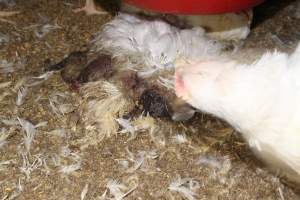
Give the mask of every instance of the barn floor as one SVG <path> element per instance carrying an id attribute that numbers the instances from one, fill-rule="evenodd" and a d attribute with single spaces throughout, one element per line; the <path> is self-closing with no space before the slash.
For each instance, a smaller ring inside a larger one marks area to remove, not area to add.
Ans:
<path id="1" fill-rule="evenodd" d="M 128 141 L 129 135 L 119 133 L 90 144 L 83 127 L 75 114 L 79 103 L 80 95 L 72 90 L 63 82 L 59 73 L 45 74 L 44 68 L 47 63 L 56 63 L 71 52 L 84 48 L 94 33 L 98 31 L 103 24 L 113 17 L 108 15 L 96 16 L 87 16 L 83 13 L 74 14 L 71 9 L 83 5 L 83 1 L 59 0 L 35 0 L 17 1 L 13 4 L 0 3 L 0 10 L 19 10 L 19 15 L 0 18 L 0 200 L 13 199 L 131 199 L 210 199 L 229 199 L 264 199 L 289 200 L 298 199 L 295 191 L 281 180 L 267 171 L 260 162 L 256 160 L 238 134 L 223 122 L 209 116 L 199 115 L 189 122 L 181 123 L 173 123 L 167 120 L 155 119 L 156 123 L 163 127 L 156 141 L 147 131 L 139 133 L 135 139 Z M 273 1 L 256 9 L 256 14 L 252 33 L 244 43 L 244 48 L 278 49 L 289 52 L 295 47 L 300 38 L 300 1 Z M 65 112 L 62 114 L 54 112 L 60 98 L 64 105 Z M 24 99 L 18 98 L 24 94 Z M 77 123 L 76 129 L 73 123 Z"/>

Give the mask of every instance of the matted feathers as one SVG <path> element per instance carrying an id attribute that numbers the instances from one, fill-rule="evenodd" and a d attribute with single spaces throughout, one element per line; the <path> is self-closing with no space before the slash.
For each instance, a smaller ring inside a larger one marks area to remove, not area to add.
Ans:
<path id="1" fill-rule="evenodd" d="M 93 130 L 99 133 L 103 136 L 109 136 L 114 133 L 117 133 L 118 125 L 115 119 L 118 118 L 133 109 L 134 103 L 130 100 L 125 97 L 122 93 L 117 86 L 107 81 L 98 81 L 86 84 L 81 90 L 83 97 L 82 109 L 83 115 L 83 121 L 88 129 Z"/>
<path id="2" fill-rule="evenodd" d="M 181 30 L 160 20 L 147 21 L 132 15 L 120 13 L 115 19 L 105 25 L 101 31 L 97 33 L 95 38 L 91 41 L 95 51 L 108 51 L 114 56 L 127 60 L 127 67 L 132 69 L 141 70 L 141 66 L 148 72 L 147 75 L 155 72 L 160 69 L 168 69 L 173 68 L 176 60 L 182 58 L 190 60 L 201 59 L 218 54 L 222 46 L 220 43 L 207 37 L 205 31 L 200 27 L 189 29 L 185 29 Z"/>

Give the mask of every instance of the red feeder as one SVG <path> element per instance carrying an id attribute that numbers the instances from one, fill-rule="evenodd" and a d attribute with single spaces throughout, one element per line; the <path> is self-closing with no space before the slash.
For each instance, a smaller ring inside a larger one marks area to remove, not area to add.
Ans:
<path id="1" fill-rule="evenodd" d="M 195 14 L 219 14 L 231 12 L 237 12 L 250 9 L 255 6 L 263 2 L 265 0 L 123 0 L 127 3 L 132 5 L 143 9 L 148 10 L 159 12 L 177 14 L 188 14 L 190 15 Z"/>

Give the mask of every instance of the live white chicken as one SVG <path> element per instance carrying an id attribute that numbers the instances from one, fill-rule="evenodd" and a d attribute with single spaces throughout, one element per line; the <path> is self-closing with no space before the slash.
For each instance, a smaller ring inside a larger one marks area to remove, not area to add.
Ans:
<path id="1" fill-rule="evenodd" d="M 220 59 L 208 60 L 178 68 L 176 74 L 176 94 L 201 111 L 212 114 L 227 121 L 240 132 L 257 155 L 273 168 L 279 170 L 294 180 L 299 182 L 300 168 L 300 79 L 300 44 L 292 55 L 277 52 L 269 53 L 265 53 L 262 57 L 252 64 L 248 65 L 239 63 L 232 60 Z"/>

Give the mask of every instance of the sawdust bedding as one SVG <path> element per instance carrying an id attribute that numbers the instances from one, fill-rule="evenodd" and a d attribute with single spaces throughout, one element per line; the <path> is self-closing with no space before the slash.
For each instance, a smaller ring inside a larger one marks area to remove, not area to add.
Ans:
<path id="1" fill-rule="evenodd" d="M 126 61 L 117 59 L 106 52 L 91 51 L 91 42 L 102 26 L 114 17 L 109 15 L 95 16 L 87 16 L 73 13 L 71 9 L 83 4 L 79 1 L 47 1 L 29 0 L 25 1 L 0 1 L 1 9 L 22 11 L 18 14 L 5 19 L 0 22 L 0 169 L 0 199 L 163 199 L 298 199 L 294 191 L 277 177 L 271 174 L 252 155 L 247 146 L 235 131 L 224 122 L 200 113 L 187 122 L 174 122 L 170 119 L 169 100 L 174 98 L 168 80 L 157 77 L 150 79 L 139 79 L 136 74 L 129 71 L 119 70 L 121 65 L 125 67 Z M 278 48 L 285 51 L 291 50 L 299 39 L 300 26 L 296 16 L 292 15 L 297 2 L 286 1 L 287 6 L 278 11 L 275 7 L 270 6 L 262 9 L 276 10 L 273 16 L 256 25 L 243 45 L 244 49 L 254 47 L 264 49 Z M 88 70 L 82 70 L 90 62 Z M 95 71 L 93 66 L 101 66 Z"/>

